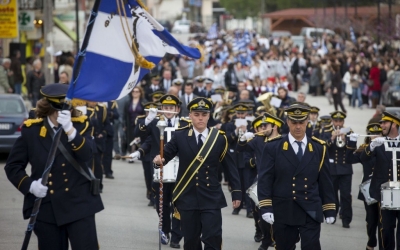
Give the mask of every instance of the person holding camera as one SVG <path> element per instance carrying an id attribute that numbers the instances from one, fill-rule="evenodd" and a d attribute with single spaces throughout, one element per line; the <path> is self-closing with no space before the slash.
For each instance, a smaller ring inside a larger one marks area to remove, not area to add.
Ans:
<path id="1" fill-rule="evenodd" d="M 93 176 L 86 163 L 92 159 L 92 148 L 93 140 L 91 136 L 92 128 L 87 117 L 74 109 L 63 110 L 64 101 L 69 85 L 55 83 L 42 87 L 40 93 L 44 97 L 37 102 L 36 111 L 36 119 L 29 119 L 24 122 L 20 136 L 15 143 L 5 166 L 6 175 L 10 181 L 24 196 L 23 215 L 24 219 L 29 219 L 32 214 L 34 204 L 37 197 L 42 199 L 36 222 L 33 226 L 33 230 L 37 236 L 39 249 L 43 250 L 62 249 L 68 249 L 69 243 L 73 249 L 99 249 L 96 230 L 95 214 L 104 209 L 101 197 L 96 192 L 87 176 Z M 42 184 L 42 175 L 47 167 L 46 162 L 53 143 L 53 135 L 58 131 L 61 135 L 60 142 L 49 174 L 47 183 Z M 32 169 L 25 170 L 29 163 Z"/>

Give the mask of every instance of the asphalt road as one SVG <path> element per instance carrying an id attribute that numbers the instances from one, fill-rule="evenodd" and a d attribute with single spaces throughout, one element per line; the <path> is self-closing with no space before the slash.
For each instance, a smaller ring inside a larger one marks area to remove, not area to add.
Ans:
<path id="1" fill-rule="evenodd" d="M 115 180 L 105 179 L 102 197 L 106 209 L 96 215 L 97 226 L 99 242 L 101 249 L 106 250 L 126 249 L 153 250 L 158 249 L 158 217 L 155 210 L 147 205 L 148 201 L 145 196 L 145 189 L 143 171 L 140 161 L 130 164 L 124 161 L 113 160 L 113 165 Z M 322 249 L 326 250 L 349 249 L 364 249 L 367 241 L 365 215 L 363 203 L 356 199 L 362 175 L 362 166 L 356 163 L 353 167 L 354 171 L 352 187 L 353 201 L 353 219 L 350 229 L 342 228 L 340 219 L 335 225 L 322 224 L 321 240 Z M 22 209 L 23 197 L 7 179 L 4 172 L 0 176 L 0 250 L 16 250 L 21 248 L 22 243 L 27 224 L 22 218 Z M 237 216 L 231 214 L 231 199 L 226 186 L 222 186 L 230 207 L 222 209 L 223 219 L 223 249 L 241 250 L 246 249 L 257 249 L 260 244 L 253 241 L 254 231 L 253 219 L 246 218 L 244 210 Z M 350 127 L 359 134 L 364 134 L 365 128 L 374 111 L 370 109 L 357 109 L 349 108 L 347 99 L 345 103 L 349 115 L 344 125 Z M 321 108 L 320 116 L 327 114 L 334 109 L 324 97 L 307 97 L 306 102 Z M 37 249 L 36 235 L 32 235 L 30 249 Z M 8 155 L 0 155 L 0 166 L 3 170 Z M 162 249 L 170 249 L 169 246 L 163 246 Z M 364 139 L 360 138 L 359 143 Z"/>

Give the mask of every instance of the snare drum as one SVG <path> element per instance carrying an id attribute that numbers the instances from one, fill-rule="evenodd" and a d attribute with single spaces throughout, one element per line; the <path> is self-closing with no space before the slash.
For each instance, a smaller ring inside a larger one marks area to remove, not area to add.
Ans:
<path id="1" fill-rule="evenodd" d="M 368 180 L 359 185 L 360 190 L 363 195 L 365 199 L 365 203 L 366 201 L 367 205 L 369 205 L 373 204 L 377 202 L 374 198 L 371 197 L 369 191 L 370 187 L 371 179 Z"/>
<path id="2" fill-rule="evenodd" d="M 164 166 L 163 167 L 163 182 L 166 183 L 172 183 L 176 182 L 179 166 L 179 159 L 180 158 L 176 157 L 171 160 Z M 156 169 L 154 170 L 153 181 L 155 182 L 159 182 L 160 180 L 160 169 Z"/>
<path id="3" fill-rule="evenodd" d="M 400 183 L 391 181 L 385 183 L 381 185 L 381 209 L 390 210 L 400 210 Z"/>
<path id="4" fill-rule="evenodd" d="M 257 186 L 258 182 L 255 182 L 252 186 L 248 188 L 246 192 L 249 196 L 254 202 L 257 207 L 259 207 L 259 203 L 257 191 Z"/>

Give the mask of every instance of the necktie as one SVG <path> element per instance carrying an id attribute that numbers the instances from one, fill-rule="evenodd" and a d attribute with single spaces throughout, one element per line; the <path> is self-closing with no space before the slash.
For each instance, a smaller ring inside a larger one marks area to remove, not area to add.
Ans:
<path id="1" fill-rule="evenodd" d="M 191 103 L 190 102 L 190 96 L 187 96 L 187 104 Z"/>
<path id="2" fill-rule="evenodd" d="M 202 134 L 199 134 L 198 137 L 198 145 L 199 151 L 203 145 L 203 142 L 201 136 L 202 138 Z"/>
<path id="3" fill-rule="evenodd" d="M 302 144 L 302 142 L 300 141 L 296 141 L 297 145 L 298 143 L 298 149 L 297 156 L 299 160 L 300 162 L 301 160 L 303 155 L 303 151 L 301 146 Z"/>
<path id="4" fill-rule="evenodd" d="M 172 127 L 171 119 L 168 119 L 168 127 Z"/>

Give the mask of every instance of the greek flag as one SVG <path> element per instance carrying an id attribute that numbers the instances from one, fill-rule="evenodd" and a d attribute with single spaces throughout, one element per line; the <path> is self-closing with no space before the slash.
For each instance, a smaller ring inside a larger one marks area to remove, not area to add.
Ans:
<path id="1" fill-rule="evenodd" d="M 352 26 L 350 26 L 350 35 L 351 39 L 355 44 L 357 41 L 354 30 Z"/>
<path id="2" fill-rule="evenodd" d="M 214 22 L 208 31 L 207 38 L 208 39 L 214 39 L 218 38 L 218 31 L 217 24 L 215 23 Z"/>
<path id="3" fill-rule="evenodd" d="M 102 102 L 119 99 L 127 95 L 146 74 L 150 72 L 150 69 L 159 63 L 166 53 L 185 55 L 192 58 L 198 59 L 201 55 L 198 49 L 182 45 L 161 25 L 135 0 L 97 0 L 90 19 L 81 50 L 74 66 L 74 79 L 67 95 L 68 99 L 76 98 L 93 101 Z"/>
<path id="4" fill-rule="evenodd" d="M 235 34 L 235 38 L 232 44 L 232 49 L 235 53 L 236 52 L 240 50 L 244 50 L 247 49 L 248 44 L 251 42 L 251 37 L 249 32 L 247 31 L 240 33 L 238 30 Z"/>

